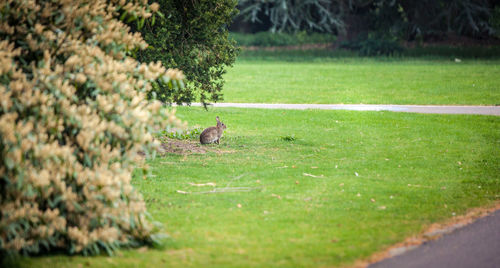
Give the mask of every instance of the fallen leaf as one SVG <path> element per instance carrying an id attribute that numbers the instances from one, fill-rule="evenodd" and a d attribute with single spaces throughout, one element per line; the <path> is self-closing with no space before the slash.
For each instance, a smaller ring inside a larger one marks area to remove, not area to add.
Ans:
<path id="1" fill-rule="evenodd" d="M 355 174 L 355 176 L 359 176 L 360 175 L 356 172 L 354 172 Z"/>
<path id="2" fill-rule="evenodd" d="M 237 204 L 237 207 L 240 208 L 243 206 L 241 204 Z"/>
<path id="3" fill-rule="evenodd" d="M 260 183 L 261 181 L 260 180 L 256 180 L 256 183 Z"/>
<path id="4" fill-rule="evenodd" d="M 338 165 L 335 165 L 336 170 L 338 167 Z"/>
<path id="5" fill-rule="evenodd" d="M 387 209 L 386 208 L 386 206 L 379 206 L 378 209 L 383 210 Z"/>
<path id="6" fill-rule="evenodd" d="M 340 183 L 339 186 L 342 187 L 344 186 L 344 183 Z"/>
<path id="7" fill-rule="evenodd" d="M 440 188 L 442 189 L 440 190 L 445 190 L 447 188 L 444 186 Z"/>
<path id="8" fill-rule="evenodd" d="M 189 192 L 181 191 L 182 190 L 178 190 L 175 192 L 182 194 L 189 194 Z"/>
<path id="9" fill-rule="evenodd" d="M 458 165 L 462 165 L 462 164 L 459 160 L 458 163 L 457 161 Z"/>
<path id="10" fill-rule="evenodd" d="M 338 239 L 332 239 L 331 242 L 333 243 L 337 243 L 338 241 Z"/>
<path id="11" fill-rule="evenodd" d="M 268 214 L 270 213 L 267 211 L 262 212 L 267 215 Z"/>
<path id="12" fill-rule="evenodd" d="M 299 181 L 295 181 L 295 184 L 299 184 Z"/>
<path id="13" fill-rule="evenodd" d="M 210 182 L 206 183 L 202 183 L 200 184 L 194 183 L 188 183 L 189 185 L 198 187 L 207 186 L 216 186 L 216 183 Z"/>
<path id="14" fill-rule="evenodd" d="M 308 197 L 303 200 L 307 202 L 312 200 L 312 197 Z"/>
<path id="15" fill-rule="evenodd" d="M 281 196 L 273 193 L 273 194 L 270 195 L 274 197 L 275 197 L 279 199 L 281 199 Z"/>
<path id="16" fill-rule="evenodd" d="M 144 246 L 137 249 L 137 251 L 141 253 L 143 253 L 147 251 L 148 249 L 148 247 Z"/>
<path id="17" fill-rule="evenodd" d="M 288 168 L 288 166 L 284 165 L 286 166 L 280 167 L 276 167 L 279 168 Z"/>
<path id="18" fill-rule="evenodd" d="M 391 195 L 390 198 L 391 199 L 395 198 Z"/>
<path id="19" fill-rule="evenodd" d="M 316 178 L 321 178 L 325 176 L 322 175 L 318 176 L 311 174 L 307 173 L 303 173 L 304 176 L 308 176 Z"/>
<path id="20" fill-rule="evenodd" d="M 359 193 L 357 193 L 357 197 L 360 197 L 362 195 Z"/>
<path id="21" fill-rule="evenodd" d="M 377 201 L 373 198 L 371 198 L 370 200 L 371 202 L 375 202 Z"/>
<path id="22" fill-rule="evenodd" d="M 294 165 L 292 165 L 292 168 L 296 168 L 296 166 Z"/>
<path id="23" fill-rule="evenodd" d="M 317 169 L 319 167 L 315 166 L 311 166 L 311 169 Z"/>

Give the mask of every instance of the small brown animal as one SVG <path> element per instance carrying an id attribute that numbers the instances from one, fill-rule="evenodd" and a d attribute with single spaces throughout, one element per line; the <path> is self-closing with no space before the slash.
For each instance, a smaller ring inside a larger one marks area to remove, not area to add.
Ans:
<path id="1" fill-rule="evenodd" d="M 207 128 L 201 133 L 200 138 L 200 143 L 203 144 L 215 143 L 219 144 L 221 138 L 223 134 L 224 129 L 226 129 L 226 125 L 220 121 L 219 117 L 217 116 L 216 118 L 217 124 L 214 128 L 214 126 Z"/>

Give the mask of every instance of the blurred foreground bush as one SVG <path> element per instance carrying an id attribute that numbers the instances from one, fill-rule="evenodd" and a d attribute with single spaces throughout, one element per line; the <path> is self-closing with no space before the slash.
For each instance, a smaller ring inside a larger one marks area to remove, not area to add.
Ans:
<path id="1" fill-rule="evenodd" d="M 145 97 L 151 89 L 150 82 L 160 80 L 174 87 L 183 76 L 178 70 L 166 70 L 160 63 L 140 64 L 127 55 L 135 49 L 148 47 L 140 35 L 129 33 L 129 28 L 117 18 L 128 20 L 147 17 L 159 7 L 155 4 L 146 6 L 143 1 L 62 0 L 58 1 L 0 1 L 0 252 L 0 257 L 17 253 L 34 254 L 57 250 L 72 254 L 78 253 L 87 254 L 112 253 L 118 246 L 135 246 L 154 242 L 157 228 L 148 221 L 145 205 L 140 194 L 131 187 L 131 173 L 139 160 L 138 151 L 149 152 L 155 145 L 151 133 L 168 125 L 180 125 L 174 114 L 164 109 L 158 101 L 148 101 Z"/>

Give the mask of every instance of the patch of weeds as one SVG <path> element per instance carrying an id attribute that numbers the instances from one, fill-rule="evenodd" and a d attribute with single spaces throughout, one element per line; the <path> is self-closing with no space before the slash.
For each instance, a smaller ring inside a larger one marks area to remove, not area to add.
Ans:
<path id="1" fill-rule="evenodd" d="M 294 136 L 296 135 L 285 135 L 287 136 L 282 136 L 281 135 L 280 140 L 290 142 L 295 141 L 298 139 Z"/>
<path id="2" fill-rule="evenodd" d="M 183 140 L 192 139 L 198 139 L 200 135 L 203 130 L 201 127 L 196 127 L 185 130 L 181 130 L 165 131 L 167 130 L 162 131 L 162 135 L 165 137 L 173 139 Z"/>

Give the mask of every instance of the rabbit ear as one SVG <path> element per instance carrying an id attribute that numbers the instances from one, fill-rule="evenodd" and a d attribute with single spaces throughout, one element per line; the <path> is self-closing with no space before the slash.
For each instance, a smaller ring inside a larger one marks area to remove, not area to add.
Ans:
<path id="1" fill-rule="evenodd" d="M 219 124 L 220 122 L 220 120 L 218 116 L 216 116 L 216 120 Z"/>

